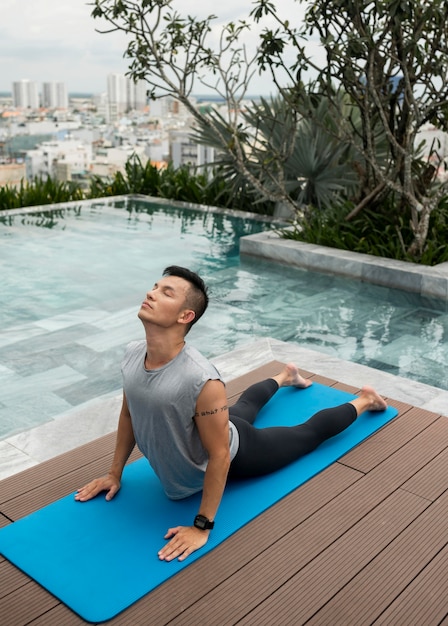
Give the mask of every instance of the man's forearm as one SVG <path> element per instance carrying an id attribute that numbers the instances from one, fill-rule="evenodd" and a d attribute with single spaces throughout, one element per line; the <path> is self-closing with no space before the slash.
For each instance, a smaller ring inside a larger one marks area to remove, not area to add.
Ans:
<path id="1" fill-rule="evenodd" d="M 199 513 L 211 520 L 214 520 L 219 507 L 226 484 L 228 472 L 230 464 L 230 458 L 227 456 L 222 458 L 210 459 L 205 473 L 202 497 Z"/>
<path id="2" fill-rule="evenodd" d="M 135 446 L 135 438 L 130 417 L 122 412 L 120 415 L 117 434 L 114 456 L 109 472 L 111 474 L 120 480 L 125 465 Z"/>

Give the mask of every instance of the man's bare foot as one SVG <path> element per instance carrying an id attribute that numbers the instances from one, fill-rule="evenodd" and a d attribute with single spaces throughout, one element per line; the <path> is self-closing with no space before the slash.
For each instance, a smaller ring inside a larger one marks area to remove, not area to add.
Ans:
<path id="1" fill-rule="evenodd" d="M 371 402 L 368 410 L 375 411 L 382 411 L 387 408 L 387 404 L 383 398 L 377 393 L 375 389 L 370 386 L 363 386 L 361 392 L 360 397 L 365 396 L 367 401 Z"/>
<path id="2" fill-rule="evenodd" d="M 383 411 L 387 408 L 387 404 L 383 398 L 370 386 L 363 386 L 360 395 L 355 399 L 351 402 L 355 407 L 359 416 L 363 411 Z"/>
<path id="3" fill-rule="evenodd" d="M 273 377 L 275 381 L 276 380 L 280 387 L 292 386 L 299 388 L 306 388 L 312 385 L 312 381 L 309 380 L 301 376 L 297 367 L 294 363 L 287 363 L 281 373 Z"/>

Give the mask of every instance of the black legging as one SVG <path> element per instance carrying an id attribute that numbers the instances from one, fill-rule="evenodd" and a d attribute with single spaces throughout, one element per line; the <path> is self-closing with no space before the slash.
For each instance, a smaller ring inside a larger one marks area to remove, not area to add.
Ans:
<path id="1" fill-rule="evenodd" d="M 253 426 L 256 416 L 260 410 L 279 388 L 276 381 L 271 378 L 249 387 L 229 410 L 230 420 L 237 428 L 239 435 L 239 450 L 230 465 L 229 479 L 241 479 L 264 475 L 276 471 L 313 450 L 324 441 L 346 429 L 357 418 L 357 412 L 354 406 L 348 403 L 319 411 L 304 423 L 290 427 L 274 427 L 258 429 Z"/>

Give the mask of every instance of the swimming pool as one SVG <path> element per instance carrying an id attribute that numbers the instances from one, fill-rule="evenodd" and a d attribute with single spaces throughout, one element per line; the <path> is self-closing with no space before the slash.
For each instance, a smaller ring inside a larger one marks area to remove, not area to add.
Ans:
<path id="1" fill-rule="evenodd" d="M 0 266 L 2 274 L 0 325 L 0 439 L 57 417 L 86 402 L 121 389 L 120 362 L 126 343 L 143 335 L 136 315 L 145 292 L 160 275 L 165 266 L 175 264 L 188 266 L 202 274 L 211 289 L 211 305 L 206 315 L 190 334 L 188 340 L 209 356 L 225 353 L 254 339 L 267 336 L 293 342 L 355 362 L 446 389 L 448 315 L 440 303 L 424 300 L 413 294 L 252 259 L 239 257 L 238 244 L 240 237 L 270 227 L 266 222 L 219 212 L 183 209 L 131 199 L 107 204 L 97 202 L 59 210 L 0 217 Z"/>

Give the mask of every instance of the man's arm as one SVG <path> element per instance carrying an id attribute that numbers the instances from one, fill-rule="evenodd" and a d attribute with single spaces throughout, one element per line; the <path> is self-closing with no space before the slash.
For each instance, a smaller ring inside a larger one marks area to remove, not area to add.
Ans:
<path id="1" fill-rule="evenodd" d="M 197 401 L 195 420 L 202 443 L 207 451 L 209 458 L 204 480 L 202 499 L 198 513 L 206 517 L 211 521 L 215 518 L 225 488 L 230 462 L 229 437 L 229 421 L 226 392 L 223 383 L 217 380 L 210 380 L 205 385 Z M 169 529 L 165 538 L 171 540 L 159 553 L 159 559 L 170 561 L 175 558 L 183 560 L 194 551 L 203 546 L 207 542 L 210 531 L 192 527 L 178 527 Z"/>
<path id="2" fill-rule="evenodd" d="M 117 436 L 114 455 L 111 467 L 107 475 L 94 480 L 78 490 L 75 496 L 75 500 L 84 501 L 90 500 L 101 492 L 106 491 L 106 500 L 111 500 L 120 488 L 123 469 L 135 445 L 135 440 L 130 413 L 127 404 L 126 396 L 123 391 L 123 400 L 118 425 Z"/>
<path id="3" fill-rule="evenodd" d="M 209 381 L 198 399 L 197 410 L 195 420 L 202 443 L 208 452 L 209 460 L 205 474 L 202 498 L 200 508 L 198 512 L 213 521 L 215 517 L 225 488 L 230 462 L 229 437 L 229 418 L 226 393 L 223 383 L 219 381 Z"/>

